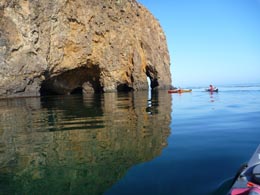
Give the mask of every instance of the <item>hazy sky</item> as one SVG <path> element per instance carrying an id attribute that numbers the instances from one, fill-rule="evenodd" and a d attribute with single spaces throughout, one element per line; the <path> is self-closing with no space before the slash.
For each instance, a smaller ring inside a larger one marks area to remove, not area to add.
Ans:
<path id="1" fill-rule="evenodd" d="M 152 12 L 154 16 L 158 19 L 166 35 L 171 61 L 172 82 L 174 86 L 203 86 L 212 83 L 213 85 L 232 84 L 260 83 L 260 0 L 137 0 Z"/>

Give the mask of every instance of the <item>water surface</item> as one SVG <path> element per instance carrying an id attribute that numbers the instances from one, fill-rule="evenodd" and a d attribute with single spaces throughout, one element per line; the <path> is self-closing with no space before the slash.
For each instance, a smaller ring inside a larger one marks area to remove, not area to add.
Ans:
<path id="1" fill-rule="evenodd" d="M 99 95 L 79 96 L 62 96 L 38 98 L 27 98 L 0 100 L 0 194 L 102 194 L 125 175 L 129 168 L 137 164 L 148 161 L 161 154 L 162 149 L 167 145 L 167 138 L 170 132 L 171 97 L 166 94 L 160 95 L 154 94 L 149 98 L 147 92 L 119 94 L 111 93 Z"/>
<path id="2" fill-rule="evenodd" d="M 155 93 L 140 92 L 121 94 L 112 93 L 92 96 L 62 96 L 39 98 L 28 98 L 0 100 L 0 194 L 126 194 L 158 194 L 195 195 L 226 194 L 231 181 L 240 166 L 250 158 L 260 141 L 260 86 L 233 86 L 220 88 L 220 92 L 211 94 L 200 88 L 194 89 L 192 93 L 176 94 L 168 94 L 166 90 Z"/>

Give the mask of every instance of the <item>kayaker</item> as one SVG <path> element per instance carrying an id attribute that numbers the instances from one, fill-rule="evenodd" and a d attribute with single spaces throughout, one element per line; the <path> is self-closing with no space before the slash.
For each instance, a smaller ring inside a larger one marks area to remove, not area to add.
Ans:
<path id="1" fill-rule="evenodd" d="M 212 86 L 210 83 L 209 88 L 212 93 L 214 90 L 213 84 Z"/>
<path id="2" fill-rule="evenodd" d="M 181 93 L 182 91 L 182 90 L 179 86 L 178 88 L 178 93 Z"/>

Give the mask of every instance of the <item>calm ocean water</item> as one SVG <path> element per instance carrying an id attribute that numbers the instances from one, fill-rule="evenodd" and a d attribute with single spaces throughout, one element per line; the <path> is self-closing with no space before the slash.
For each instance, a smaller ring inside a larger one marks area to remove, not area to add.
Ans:
<path id="1" fill-rule="evenodd" d="M 219 93 L 212 93 L 204 92 L 202 88 L 194 88 L 192 93 L 176 94 L 168 94 L 166 90 L 155 93 L 140 92 L 120 94 L 110 93 L 101 95 L 85 96 L 75 95 L 62 97 L 22 98 L 0 100 L 0 194 L 142 194 L 207 195 L 217 195 L 226 194 L 234 176 L 241 165 L 247 162 L 260 142 L 260 85 L 221 87 Z"/>

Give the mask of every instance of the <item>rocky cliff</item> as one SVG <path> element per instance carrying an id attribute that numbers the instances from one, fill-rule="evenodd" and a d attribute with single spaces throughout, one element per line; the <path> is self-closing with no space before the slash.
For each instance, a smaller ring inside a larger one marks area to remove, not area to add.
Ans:
<path id="1" fill-rule="evenodd" d="M 134 0 L 47 0 L 43 1 L 35 0 L 0 0 L 0 97 L 15 96 L 35 96 L 47 94 L 68 94 L 80 91 L 88 93 L 148 89 L 147 77 L 151 80 L 151 88 L 167 88 L 171 85 L 170 62 L 165 36 L 158 22 L 147 9 Z"/>

